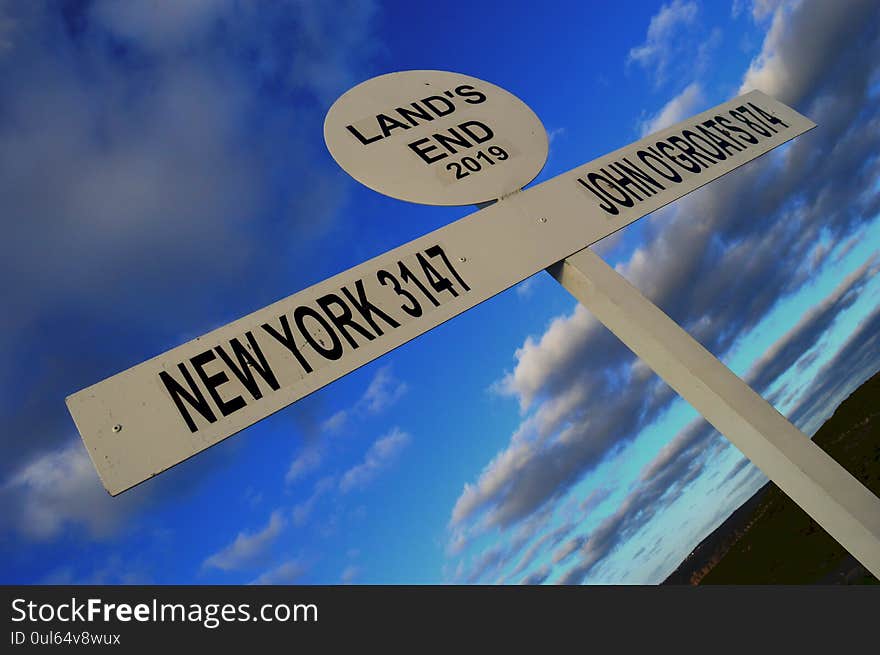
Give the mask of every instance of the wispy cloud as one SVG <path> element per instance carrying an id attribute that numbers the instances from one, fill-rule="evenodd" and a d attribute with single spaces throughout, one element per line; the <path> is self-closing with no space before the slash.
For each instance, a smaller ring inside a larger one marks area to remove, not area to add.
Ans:
<path id="1" fill-rule="evenodd" d="M 692 82 L 683 91 L 666 103 L 658 113 L 640 122 L 639 130 L 642 137 L 657 132 L 678 122 L 698 112 L 702 107 L 705 101 L 701 87 L 698 83 Z"/>
<path id="2" fill-rule="evenodd" d="M 390 432 L 375 441 L 365 455 L 363 461 L 346 471 L 342 476 L 339 483 L 339 488 L 342 493 L 347 493 L 355 489 L 362 488 L 370 482 L 385 468 L 390 465 L 399 454 L 411 441 L 410 435 L 395 426 Z"/>
<path id="3" fill-rule="evenodd" d="M 362 573 L 362 569 L 358 566 L 354 565 L 348 565 L 343 571 L 340 577 L 340 581 L 344 584 L 352 584 L 358 580 Z"/>
<path id="4" fill-rule="evenodd" d="M 652 72 L 658 84 L 665 81 L 672 59 L 677 56 L 681 49 L 676 46 L 676 38 L 682 28 L 694 24 L 698 13 L 698 7 L 695 1 L 674 0 L 670 3 L 662 5 L 661 9 L 651 18 L 644 43 L 632 48 L 628 54 L 628 62 L 635 62 Z"/>
<path id="5" fill-rule="evenodd" d="M 289 585 L 298 583 L 308 570 L 308 567 L 303 563 L 297 560 L 289 560 L 263 573 L 249 583 L 255 585 Z"/>
<path id="6" fill-rule="evenodd" d="M 285 478 L 288 485 L 302 480 L 320 468 L 332 446 L 328 441 L 328 436 L 343 434 L 354 418 L 374 417 L 380 415 L 398 402 L 408 392 L 408 385 L 394 376 L 390 364 L 378 369 L 357 401 L 350 407 L 338 410 L 327 419 L 320 423 L 320 427 L 311 434 L 300 451 L 291 463 Z"/>
<path id="7" fill-rule="evenodd" d="M 3 291 L 7 319 L 0 324 L 2 445 L 0 475 L 10 508 L 33 507 L 30 518 L 18 525 L 33 537 L 57 538 L 66 524 L 85 524 L 88 535 L 99 536 L 143 504 L 143 492 L 132 491 L 142 502 L 119 498 L 107 507 L 85 456 L 69 446 L 72 425 L 61 398 L 288 292 L 311 266 L 309 244 L 333 226 L 346 196 L 346 183 L 326 157 L 318 128 L 308 134 L 301 126 L 309 122 L 319 125 L 328 101 L 360 78 L 377 46 L 373 29 L 376 5 L 355 0 L 340 3 L 296 2 L 259 7 L 228 0 L 100 2 L 84 3 L 0 2 L 0 212 L 4 217 L 4 255 L 0 260 L 0 276 L 16 282 Z M 172 471 L 144 485 L 153 492 L 196 483 L 224 454 L 211 453 L 188 466 L 186 478 Z M 68 472 L 51 489 L 31 474 L 41 467 Z M 35 376 L 33 351 L 47 364 Z M 295 246 L 300 256 L 283 256 Z"/>
<path id="8" fill-rule="evenodd" d="M 226 571 L 236 571 L 251 568 L 258 565 L 266 559 L 272 546 L 281 533 L 286 524 L 283 512 L 277 509 L 270 517 L 265 527 L 255 532 L 240 531 L 234 541 L 219 551 L 206 558 L 203 564 L 203 568 L 214 568 Z"/>
<path id="9" fill-rule="evenodd" d="M 390 364 L 378 369 L 362 395 L 352 407 L 339 410 L 322 424 L 322 429 L 328 433 L 337 433 L 343 430 L 348 424 L 352 417 L 367 415 L 378 415 L 397 403 L 406 393 L 408 389 L 408 385 L 394 376 Z"/>

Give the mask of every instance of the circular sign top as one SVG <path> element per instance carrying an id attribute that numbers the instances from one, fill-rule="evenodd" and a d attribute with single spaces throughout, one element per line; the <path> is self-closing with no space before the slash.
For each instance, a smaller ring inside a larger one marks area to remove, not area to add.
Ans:
<path id="1" fill-rule="evenodd" d="M 516 96 L 493 84 L 458 73 L 426 70 L 390 73 L 367 80 L 344 93 L 328 111 L 324 124 L 324 138 L 330 153 L 342 168 L 361 183 L 378 192 L 402 200 L 429 205 L 470 205 L 493 200 L 520 189 L 534 179 L 543 167 L 548 153 L 548 140 L 543 124 L 531 109 Z"/>

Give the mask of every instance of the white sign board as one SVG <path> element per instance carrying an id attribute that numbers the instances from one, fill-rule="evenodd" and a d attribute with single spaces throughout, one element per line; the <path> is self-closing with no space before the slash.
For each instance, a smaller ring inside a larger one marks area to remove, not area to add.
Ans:
<path id="1" fill-rule="evenodd" d="M 535 178 L 545 163 L 548 152 L 548 140 L 543 124 L 526 104 L 505 90 L 479 79 L 456 73 L 426 70 L 398 72 L 380 76 L 366 81 L 343 94 L 328 111 L 324 126 L 325 142 L 335 160 L 353 177 L 375 191 L 402 200 L 431 205 L 471 205 L 500 198 L 523 187 Z"/>
<path id="2" fill-rule="evenodd" d="M 107 491 L 115 495 L 175 465 L 560 260 L 816 126 L 790 108 L 758 92 L 751 92 L 493 205 L 69 396 L 66 402 Z M 328 122 L 328 129 L 348 132 L 346 121 Z M 327 134 L 328 144 L 348 136 Z M 472 196 L 460 196 L 457 202 L 473 202 Z"/>

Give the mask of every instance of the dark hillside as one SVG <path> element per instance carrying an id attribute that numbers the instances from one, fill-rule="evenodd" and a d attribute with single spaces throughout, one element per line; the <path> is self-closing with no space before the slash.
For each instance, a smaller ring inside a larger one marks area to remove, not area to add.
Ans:
<path id="1" fill-rule="evenodd" d="M 771 482 L 760 489 L 711 534 L 704 539 L 663 584 L 877 584 L 877 580 L 806 514 Z M 877 373 L 845 400 L 814 436 L 814 441 L 873 492 L 880 496 L 880 373 Z"/>

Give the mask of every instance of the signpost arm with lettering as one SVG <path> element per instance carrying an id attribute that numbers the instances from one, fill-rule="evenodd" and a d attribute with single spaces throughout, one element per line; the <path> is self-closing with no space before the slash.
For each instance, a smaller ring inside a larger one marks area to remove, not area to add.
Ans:
<path id="1" fill-rule="evenodd" d="M 541 121 L 522 101 L 501 88 L 470 76 L 440 71 L 404 71 L 367 80 L 340 97 L 327 114 L 324 127 L 326 145 L 340 166 L 368 187 L 396 198 L 426 204 L 479 206 L 483 209 L 68 396 L 67 404 L 104 486 L 114 496 L 164 471 L 550 266 L 554 276 L 859 560 L 880 578 L 880 501 L 602 261 L 584 248 L 815 127 L 808 118 L 756 90 L 520 192 L 543 168 L 549 143 Z"/>
<path id="2" fill-rule="evenodd" d="M 597 255 L 587 248 L 546 269 L 598 319 L 677 392 L 846 549 L 876 576 L 880 578 L 880 500 L 713 355 Z"/>

